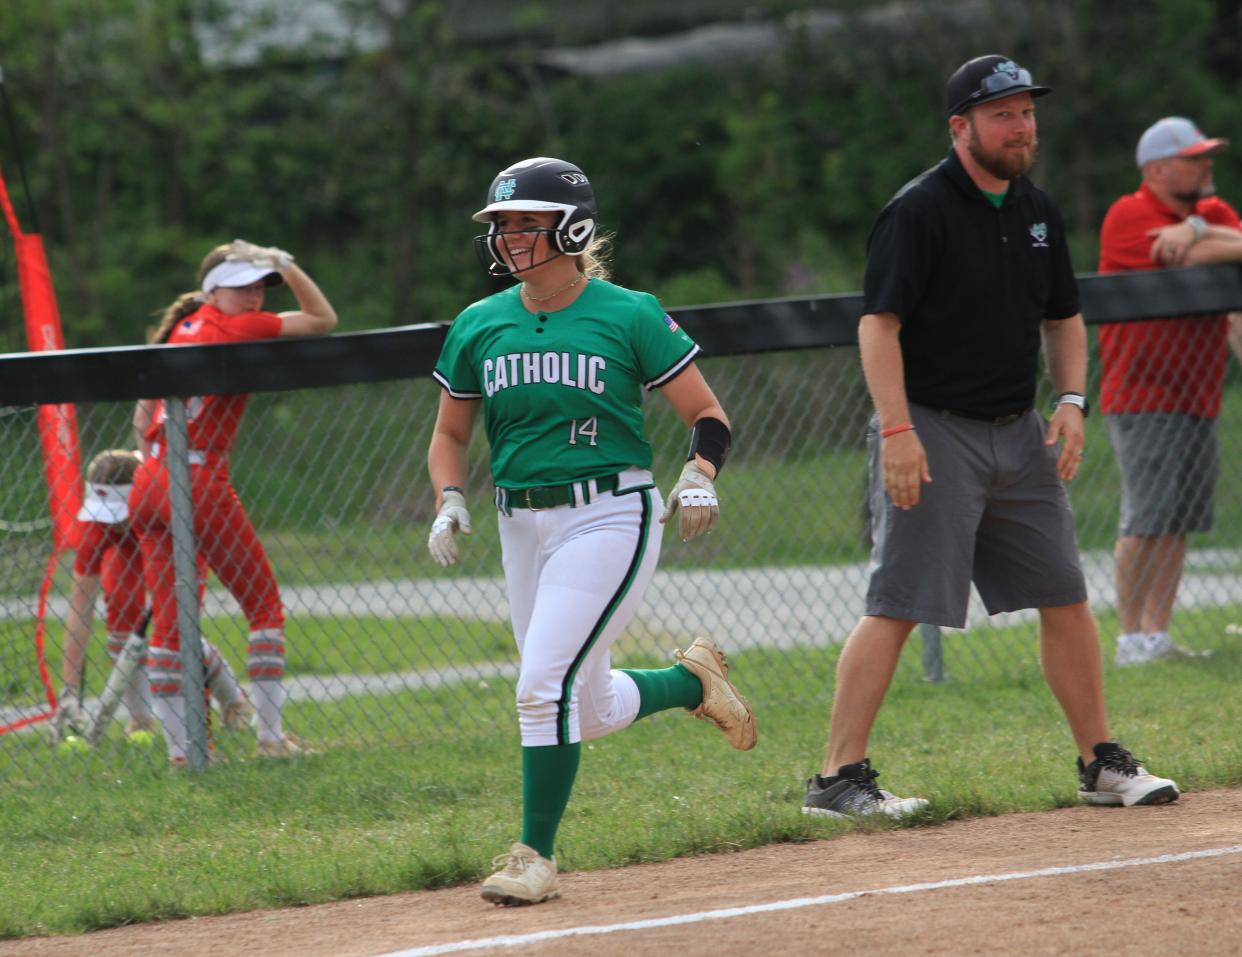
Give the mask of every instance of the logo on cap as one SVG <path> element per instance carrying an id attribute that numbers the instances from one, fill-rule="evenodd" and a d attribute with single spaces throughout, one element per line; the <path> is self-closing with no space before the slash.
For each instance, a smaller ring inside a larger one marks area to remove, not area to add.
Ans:
<path id="1" fill-rule="evenodd" d="M 511 178 L 498 183 L 495 190 L 494 201 L 502 201 L 510 199 L 514 194 L 516 190 L 516 178 Z"/>
<path id="2" fill-rule="evenodd" d="M 993 72 L 1004 73 L 1016 82 L 1019 78 L 1019 68 L 1017 64 L 1009 59 L 996 64 Z"/>

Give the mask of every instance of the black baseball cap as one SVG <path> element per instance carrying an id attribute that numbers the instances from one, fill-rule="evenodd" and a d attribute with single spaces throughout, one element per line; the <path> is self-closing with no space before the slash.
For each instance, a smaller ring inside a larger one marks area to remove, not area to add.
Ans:
<path id="1" fill-rule="evenodd" d="M 1053 92 L 1050 87 L 1035 85 L 1029 72 L 1007 57 L 993 54 L 975 58 L 964 63 L 955 71 L 946 84 L 945 107 L 947 117 L 960 114 L 977 105 L 1021 93 L 1028 93 L 1034 97 Z"/>

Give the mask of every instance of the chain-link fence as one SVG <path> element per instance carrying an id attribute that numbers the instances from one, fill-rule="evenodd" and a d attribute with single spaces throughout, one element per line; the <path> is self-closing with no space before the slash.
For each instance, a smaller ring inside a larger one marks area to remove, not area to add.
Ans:
<path id="1" fill-rule="evenodd" d="M 440 391 L 428 378 L 253 395 L 232 458 L 232 479 L 270 556 L 287 616 L 286 725 L 316 749 L 393 744 L 511 724 L 515 664 L 483 438 L 476 432 L 468 496 L 476 526 L 457 566 L 443 571 L 426 555 L 425 540 L 434 510 L 424 459 Z M 826 665 L 799 688 L 747 686 L 758 701 L 830 698 L 831 656 L 861 613 L 867 577 L 864 432 L 870 407 L 854 347 L 706 359 L 700 365 L 735 423 L 735 449 L 719 483 L 723 520 L 711 537 L 686 544 L 666 533 L 660 568 L 637 619 L 614 651 L 620 663 L 658 663 L 700 631 L 715 636 L 733 657 L 823 647 Z M 42 668 L 59 691 L 74 555 L 62 555 L 48 592 L 44 649 L 36 649 L 37 601 L 49 552 L 46 490 L 34 407 L 9 407 L 0 421 L 0 726 L 47 710 Z M 1230 363 L 1219 427 L 1222 465 L 1213 532 L 1192 535 L 1173 625 L 1178 641 L 1207 650 L 1235 640 L 1229 625 L 1242 619 L 1242 492 L 1236 471 L 1242 444 L 1242 396 L 1236 364 Z M 948 677 L 958 682 L 1029 672 L 1038 656 L 1034 612 L 988 617 L 973 599 L 968 629 L 915 632 L 897 680 Z M 1107 656 L 1117 632 L 1112 550 L 1117 531 L 1120 479 L 1101 416 L 1088 419 L 1088 454 L 1071 491 L 1091 598 L 1100 618 Z M 246 683 L 249 627 L 233 598 L 211 579 L 202 602 L 201 633 Z M 131 447 L 133 402 L 82 402 L 76 406 L 83 462 L 102 449 Z M 667 490 L 684 458 L 686 431 L 660 397 L 649 399 L 648 423 L 659 483 Z M 21 776 L 56 758 L 42 721 L 0 736 L 0 776 Z M 83 697 L 87 711 L 95 708 L 111 669 L 105 609 L 100 599 L 86 656 Z M 126 713 L 123 707 L 100 744 L 121 751 Z"/>

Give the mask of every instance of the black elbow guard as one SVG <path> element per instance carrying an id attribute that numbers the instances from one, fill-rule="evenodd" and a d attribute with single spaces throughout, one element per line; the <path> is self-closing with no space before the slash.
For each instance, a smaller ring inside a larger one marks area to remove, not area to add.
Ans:
<path id="1" fill-rule="evenodd" d="M 693 460 L 696 455 L 700 455 L 714 466 L 718 475 L 723 466 L 731 446 L 731 433 L 729 427 L 717 418 L 707 417 L 696 421 L 692 429 L 687 461 Z"/>

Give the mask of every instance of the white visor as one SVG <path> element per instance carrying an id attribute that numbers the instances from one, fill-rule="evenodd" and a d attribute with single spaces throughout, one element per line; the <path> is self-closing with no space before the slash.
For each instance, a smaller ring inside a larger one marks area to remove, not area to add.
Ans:
<path id="1" fill-rule="evenodd" d="M 88 483 L 82 506 L 77 516 L 79 521 L 109 524 L 116 524 L 126 521 L 128 517 L 128 500 L 133 484 L 119 485 L 112 485 L 93 483 Z"/>
<path id="2" fill-rule="evenodd" d="M 265 284 L 270 286 L 279 284 L 282 280 L 278 271 L 267 265 L 261 265 L 245 260 L 235 261 L 225 260 L 216 265 L 204 276 L 201 289 L 203 293 L 209 293 L 218 287 L 233 288 L 248 286 L 267 277 L 276 277 Z"/>
<path id="3" fill-rule="evenodd" d="M 472 219 L 477 222 L 491 222 L 494 213 L 501 211 L 554 212 L 572 212 L 576 207 L 563 204 L 531 199 L 518 199 L 493 202 L 483 209 L 473 214 Z"/>

